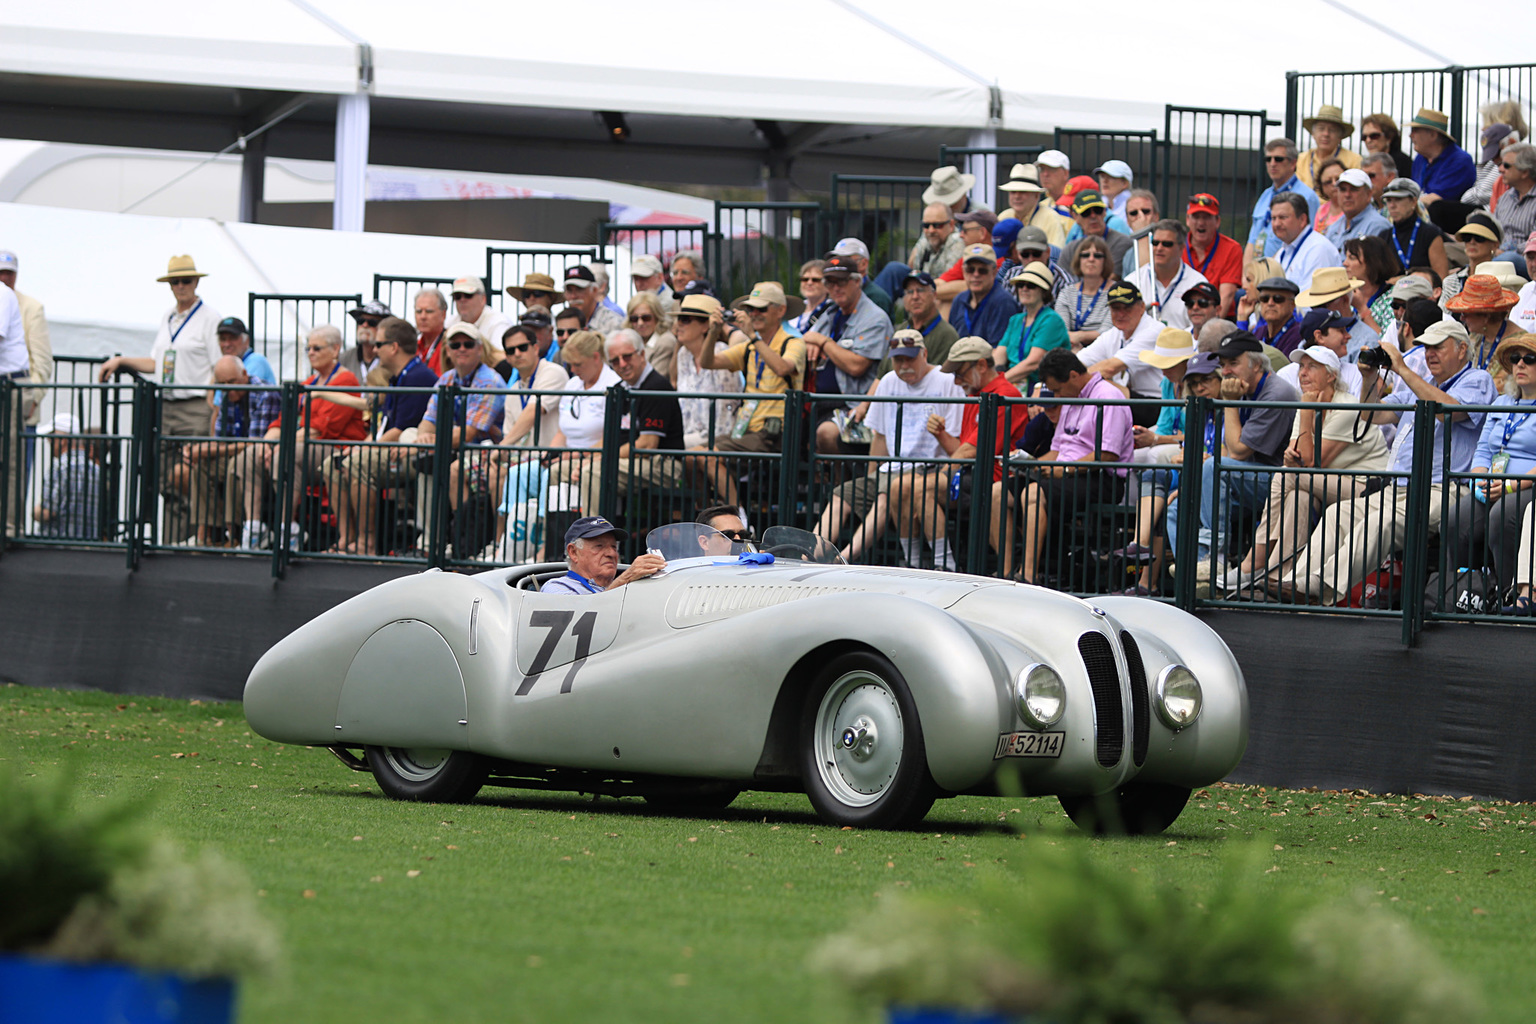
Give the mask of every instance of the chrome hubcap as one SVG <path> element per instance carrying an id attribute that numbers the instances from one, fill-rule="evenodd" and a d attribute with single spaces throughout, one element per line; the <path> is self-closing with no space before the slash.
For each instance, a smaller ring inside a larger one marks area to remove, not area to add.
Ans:
<path id="1" fill-rule="evenodd" d="M 442 770 L 451 753 L 448 749 L 423 748 L 386 748 L 386 757 L 390 765 L 400 776 L 411 781 L 419 782 L 431 779 Z"/>
<path id="2" fill-rule="evenodd" d="M 902 716 L 894 693 L 884 679 L 863 670 L 842 675 L 825 693 L 816 715 L 815 738 L 818 769 L 824 786 L 841 802 L 849 806 L 866 806 L 878 800 L 887 790 L 899 769 L 903 748 Z"/>

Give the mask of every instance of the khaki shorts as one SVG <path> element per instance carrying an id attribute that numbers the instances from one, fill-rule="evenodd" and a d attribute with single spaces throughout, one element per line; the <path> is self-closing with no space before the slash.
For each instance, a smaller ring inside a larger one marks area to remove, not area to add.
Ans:
<path id="1" fill-rule="evenodd" d="M 771 437 L 765 432 L 761 431 L 752 432 L 750 431 L 738 438 L 728 435 L 716 436 L 713 447 L 719 451 L 751 452 L 758 453 L 777 453 L 780 449 L 780 437 Z"/>

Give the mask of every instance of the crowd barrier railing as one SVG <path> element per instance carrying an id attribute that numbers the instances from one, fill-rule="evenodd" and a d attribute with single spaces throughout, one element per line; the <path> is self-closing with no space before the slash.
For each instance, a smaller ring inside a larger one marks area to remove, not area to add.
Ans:
<path id="1" fill-rule="evenodd" d="M 366 560 L 464 569 L 561 558 L 559 537 L 576 517 L 597 510 L 630 531 L 625 557 L 644 551 L 646 532 L 719 504 L 741 507 L 756 530 L 778 523 L 814 530 L 857 563 L 947 569 L 1036 582 L 1079 596 L 1132 593 L 1192 610 L 1251 608 L 1400 619 L 1409 644 L 1429 621 L 1536 622 L 1527 614 L 1509 614 L 1536 577 L 1536 492 L 1529 474 L 1459 469 L 1435 481 L 1434 463 L 1450 464 L 1450 433 L 1416 429 L 1408 472 L 1387 472 L 1384 463 L 1341 468 L 1244 463 L 1224 450 L 1227 410 L 1252 411 L 1259 403 L 1210 400 L 854 396 L 793 392 L 765 399 L 777 407 L 777 446 L 663 447 L 641 430 L 636 402 L 678 399 L 707 407 L 709 438 L 730 434 L 715 418 L 725 393 L 470 390 L 453 385 L 413 389 L 230 385 L 221 400 L 264 401 L 278 428 L 236 438 L 219 436 L 212 405 L 206 430 L 172 433 L 161 388 L 132 374 L 107 384 L 81 378 L 32 388 L 0 381 L 0 445 L 7 469 L 0 505 L 18 545 L 115 548 L 133 568 L 145 555 L 169 549 L 268 558 L 275 577 L 302 560 Z M 574 396 L 603 400 L 601 442 L 588 450 L 561 445 L 539 414 L 516 446 L 500 442 L 505 410 L 495 412 L 492 435 L 462 442 L 453 430 L 418 430 L 361 441 L 319 435 L 315 410 L 333 394 L 376 423 L 384 397 L 431 396 L 445 416 L 474 400 L 556 403 Z M 1172 407 L 1205 443 L 1136 448 L 1124 459 L 1104 439 L 1106 414 L 1093 417 L 1095 461 L 1067 465 L 1046 456 L 1064 410 L 1085 405 L 1126 410 L 1143 425 Z M 936 414 L 951 429 L 973 408 L 977 432 L 974 454 L 932 448 L 915 457 L 905 435 Z M 74 430 L 35 437 L 22 429 L 24 406 L 40 393 L 49 410 L 73 415 Z M 1268 403 L 1267 408 L 1355 413 L 1358 431 L 1375 431 L 1380 404 Z M 875 439 L 861 429 L 877 405 L 894 405 L 892 437 Z M 1443 407 L 1421 401 L 1402 413 L 1428 425 Z M 1317 415 L 1312 446 L 1321 451 L 1323 415 Z M 1456 407 L 1477 414 L 1508 406 Z M 998 430 L 1018 441 L 998 446 Z"/>

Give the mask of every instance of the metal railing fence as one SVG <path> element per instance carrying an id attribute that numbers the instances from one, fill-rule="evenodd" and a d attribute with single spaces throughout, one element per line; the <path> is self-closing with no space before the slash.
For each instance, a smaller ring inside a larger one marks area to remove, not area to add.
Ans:
<path id="1" fill-rule="evenodd" d="M 298 380 L 310 373 L 304 357 L 304 343 L 310 331 L 328 323 L 342 331 L 343 349 L 355 345 L 356 321 L 347 312 L 362 304 L 362 294 L 340 295 L 266 294 L 251 292 L 248 297 L 248 325 L 251 346 L 269 361 L 280 380 Z"/>

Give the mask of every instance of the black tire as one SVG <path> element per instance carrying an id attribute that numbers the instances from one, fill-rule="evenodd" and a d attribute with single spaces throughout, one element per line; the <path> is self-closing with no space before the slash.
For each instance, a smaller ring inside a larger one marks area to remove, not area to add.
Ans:
<path id="1" fill-rule="evenodd" d="M 800 729 L 802 780 L 818 816 L 835 825 L 871 828 L 901 828 L 916 824 L 927 814 L 939 792 L 929 772 L 920 720 L 909 689 L 897 668 L 885 658 L 869 652 L 850 652 L 832 660 L 809 691 L 802 711 Z"/>
<path id="2" fill-rule="evenodd" d="M 723 810 L 731 804 L 741 792 L 740 788 L 721 783 L 703 783 L 696 786 L 681 784 L 675 788 L 667 788 L 644 793 L 643 797 L 647 804 L 663 812 L 682 816 L 703 815 Z"/>
<path id="3" fill-rule="evenodd" d="M 483 787 L 488 774 L 488 766 L 483 758 L 470 752 L 422 748 L 405 748 L 370 746 L 365 748 L 365 757 L 381 790 L 389 797 L 402 800 L 450 803 L 469 801 Z"/>
<path id="4" fill-rule="evenodd" d="M 1175 821 L 1185 806 L 1192 792 L 1190 788 L 1167 784 L 1130 782 L 1117 790 L 1096 796 L 1059 796 L 1058 800 L 1069 817 L 1083 831 L 1097 835 L 1151 835 L 1163 832 Z"/>

